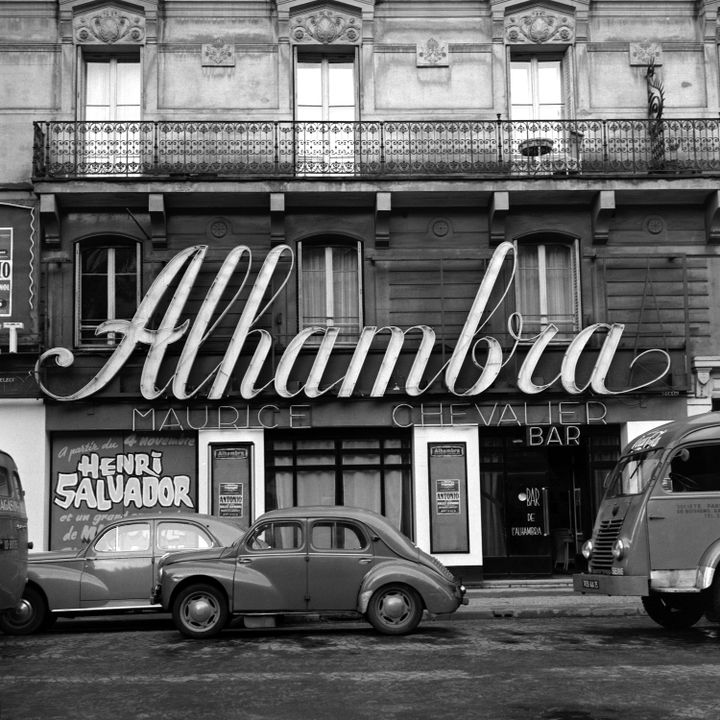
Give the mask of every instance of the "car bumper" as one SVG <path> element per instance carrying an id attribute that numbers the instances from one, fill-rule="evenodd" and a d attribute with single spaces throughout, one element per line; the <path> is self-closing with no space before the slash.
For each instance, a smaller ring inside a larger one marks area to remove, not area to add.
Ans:
<path id="1" fill-rule="evenodd" d="M 582 573 L 573 576 L 573 591 L 585 594 L 608 595 L 644 596 L 649 595 L 649 576 L 623 576 Z"/>

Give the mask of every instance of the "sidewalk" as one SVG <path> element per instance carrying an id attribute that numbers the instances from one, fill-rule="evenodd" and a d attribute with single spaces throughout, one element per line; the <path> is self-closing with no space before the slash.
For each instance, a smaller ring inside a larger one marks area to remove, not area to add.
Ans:
<path id="1" fill-rule="evenodd" d="M 583 595 L 572 591 L 572 578 L 565 576 L 560 578 L 489 580 L 484 581 L 478 586 L 469 588 L 467 594 L 469 604 L 461 607 L 446 619 L 484 619 L 514 617 L 518 618 L 644 615 L 644 611 L 639 597 Z"/>

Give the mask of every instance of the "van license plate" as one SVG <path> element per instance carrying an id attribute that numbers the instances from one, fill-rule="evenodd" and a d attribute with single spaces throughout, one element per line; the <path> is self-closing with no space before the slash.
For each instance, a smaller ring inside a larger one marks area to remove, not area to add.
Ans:
<path id="1" fill-rule="evenodd" d="M 590 589 L 599 590 L 599 580 L 591 580 L 583 579 L 582 584 L 583 588 Z"/>

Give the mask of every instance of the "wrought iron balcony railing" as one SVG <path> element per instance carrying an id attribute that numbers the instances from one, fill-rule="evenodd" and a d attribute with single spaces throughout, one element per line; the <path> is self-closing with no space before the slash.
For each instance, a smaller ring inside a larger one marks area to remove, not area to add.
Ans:
<path id="1" fill-rule="evenodd" d="M 37 179 L 103 177 L 163 177 L 191 175 L 242 178 L 337 176 L 368 177 L 535 177 L 553 175 L 645 175 L 649 173 L 698 174 L 720 172 L 720 119 L 620 120 L 585 120 L 553 121 L 387 121 L 335 122 L 233 121 L 181 122 L 163 121 L 111 122 L 35 122 L 33 175 Z"/>

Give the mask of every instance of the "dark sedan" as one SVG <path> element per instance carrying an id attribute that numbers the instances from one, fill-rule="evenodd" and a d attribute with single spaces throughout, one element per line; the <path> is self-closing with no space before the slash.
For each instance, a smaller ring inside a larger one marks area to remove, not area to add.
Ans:
<path id="1" fill-rule="evenodd" d="M 385 518 L 367 510 L 344 507 L 297 507 L 272 511 L 260 517 L 243 537 L 230 548 L 178 553 L 163 559 L 160 564 L 158 594 L 164 608 L 172 612 L 175 624 L 183 635 L 196 638 L 217 635 L 233 616 L 243 616 L 247 625 L 273 616 L 309 613 L 327 615 L 352 613 L 365 618 L 379 631 L 386 634 L 405 634 L 414 630 L 426 609 L 430 614 L 451 613 L 466 602 L 465 589 L 441 563 L 417 547 Z"/>
<path id="2" fill-rule="evenodd" d="M 14 608 L 0 613 L 0 628 L 7 634 L 24 635 L 48 628 L 58 616 L 121 612 L 162 611 L 161 605 L 151 603 L 151 594 L 156 581 L 156 567 L 161 557 L 175 551 L 194 549 L 216 549 L 232 545 L 246 530 L 238 521 L 196 514 L 158 514 L 130 516 L 107 525 L 92 542 L 78 551 L 58 551 L 31 553 L 28 558 L 28 579 L 21 600 Z"/>

